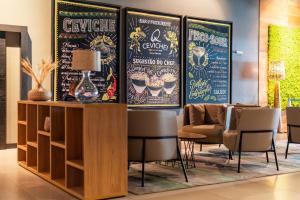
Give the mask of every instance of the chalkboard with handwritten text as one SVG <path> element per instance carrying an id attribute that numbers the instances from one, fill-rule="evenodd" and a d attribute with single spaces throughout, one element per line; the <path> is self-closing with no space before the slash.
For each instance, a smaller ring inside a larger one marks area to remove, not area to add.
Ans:
<path id="1" fill-rule="evenodd" d="M 192 18 L 186 18 L 186 55 L 185 78 L 185 104 L 194 103 L 230 103 L 231 99 L 231 41 L 232 23 L 226 22 L 207 20 Z"/>
<path id="2" fill-rule="evenodd" d="M 103 5 L 95 3 L 81 2 L 75 2 L 60 0 L 55 0 L 55 13 L 54 18 L 55 26 L 54 30 L 55 54 L 55 59 L 58 64 L 58 68 L 55 72 L 54 79 L 54 88 L 55 100 L 65 100 L 65 96 L 72 95 L 71 93 L 81 79 L 81 71 L 71 70 L 72 54 L 73 49 L 89 49 L 101 52 L 101 72 L 91 72 L 91 79 L 98 89 L 100 95 L 97 102 L 110 102 L 114 103 L 119 101 L 119 35 L 120 8 L 111 6 Z"/>
<path id="3" fill-rule="evenodd" d="M 181 16 L 167 15 L 158 13 L 154 13 L 138 10 L 133 10 L 127 9 L 126 16 L 126 54 L 127 76 L 127 103 L 129 107 L 179 107 L 181 100 L 180 92 L 181 56 Z"/>

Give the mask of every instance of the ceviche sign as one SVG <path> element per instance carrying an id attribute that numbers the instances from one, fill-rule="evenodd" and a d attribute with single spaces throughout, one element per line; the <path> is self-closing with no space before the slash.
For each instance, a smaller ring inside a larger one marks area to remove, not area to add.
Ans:
<path id="1" fill-rule="evenodd" d="M 119 14 L 120 10 L 118 7 L 104 6 L 96 4 L 91 4 L 87 2 L 73 2 L 57 0 L 55 2 L 55 27 L 54 31 L 55 53 L 55 59 L 58 64 L 58 67 L 55 72 L 54 83 L 55 81 L 55 100 L 66 100 L 69 95 L 73 95 L 72 92 L 81 79 L 81 72 L 73 70 L 71 65 L 72 61 L 72 52 L 76 49 L 89 49 L 101 52 L 101 72 L 91 72 L 91 77 L 93 82 L 97 87 L 100 95 L 97 101 L 100 102 L 108 102 L 115 103 L 119 101 L 119 80 Z"/>
<path id="2" fill-rule="evenodd" d="M 127 102 L 129 106 L 134 107 L 142 106 L 145 107 L 156 107 L 160 106 L 171 107 L 171 106 L 176 107 L 180 106 L 180 84 L 181 48 L 181 18 L 176 16 L 170 16 L 162 14 L 155 14 L 132 10 L 127 10 L 127 22 L 126 26 L 127 48 L 126 54 L 127 74 Z"/>

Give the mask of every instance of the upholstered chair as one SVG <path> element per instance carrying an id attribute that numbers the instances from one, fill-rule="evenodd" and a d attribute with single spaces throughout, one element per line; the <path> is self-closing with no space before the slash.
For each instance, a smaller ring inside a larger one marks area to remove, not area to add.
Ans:
<path id="1" fill-rule="evenodd" d="M 300 107 L 288 107 L 286 111 L 287 117 L 288 136 L 287 146 L 286 149 L 285 158 L 287 158 L 289 148 L 289 144 L 291 143 L 295 143 L 300 144 Z"/>
<path id="2" fill-rule="evenodd" d="M 227 109 L 225 105 L 219 104 L 189 104 L 184 107 L 183 124 L 182 131 L 186 132 L 190 132 L 207 136 L 208 137 L 198 142 L 201 144 L 223 144 L 223 133 L 226 128 L 227 123 Z"/>
<path id="3" fill-rule="evenodd" d="M 176 111 L 156 110 L 128 110 L 128 157 L 129 165 L 131 161 L 138 162 L 142 162 L 142 188 L 144 185 L 144 179 L 145 163 L 148 162 L 158 161 L 175 160 L 180 160 L 182 168 L 186 181 L 188 181 L 184 165 L 182 159 L 179 147 L 178 139 L 178 135 L 176 115 Z"/>
<path id="4" fill-rule="evenodd" d="M 250 109 L 243 109 L 238 112 L 236 117 L 237 123 L 237 130 L 229 130 L 225 131 L 224 136 L 224 144 L 229 150 L 229 158 L 233 159 L 232 158 L 231 153 L 238 152 L 239 156 L 238 165 L 238 173 L 240 172 L 241 154 L 243 152 L 266 152 L 267 160 L 268 162 L 268 152 L 274 152 L 274 154 L 277 170 L 279 170 L 277 159 L 276 150 L 274 139 L 275 135 L 275 130 L 278 126 L 279 117 L 278 113 L 276 109 L 262 108 L 254 108 Z"/>

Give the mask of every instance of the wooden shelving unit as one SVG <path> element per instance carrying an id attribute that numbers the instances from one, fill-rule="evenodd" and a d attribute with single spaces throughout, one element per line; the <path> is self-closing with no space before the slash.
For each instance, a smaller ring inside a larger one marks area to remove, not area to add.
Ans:
<path id="1" fill-rule="evenodd" d="M 18 159 L 19 165 L 38 175 L 53 184 L 80 199 L 97 199 L 110 198 L 127 195 L 127 109 L 126 105 L 120 104 L 84 104 L 61 102 L 43 102 L 21 101 L 18 104 Z M 50 132 L 44 130 L 45 117 L 50 117 Z"/>

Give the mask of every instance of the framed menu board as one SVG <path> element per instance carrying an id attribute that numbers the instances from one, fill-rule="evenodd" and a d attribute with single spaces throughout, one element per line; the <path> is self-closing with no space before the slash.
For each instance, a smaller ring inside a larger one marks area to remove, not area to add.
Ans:
<path id="1" fill-rule="evenodd" d="M 232 23 L 228 22 L 186 17 L 186 53 L 185 78 L 185 104 L 194 103 L 231 103 L 231 57 L 232 47 L 231 43 L 232 39 Z"/>
<path id="2" fill-rule="evenodd" d="M 181 83 L 180 79 L 182 62 L 181 58 L 182 52 L 182 17 L 180 16 L 136 9 L 126 8 L 126 59 L 127 81 L 127 103 L 129 107 L 179 107 L 181 103 Z"/>
<path id="3" fill-rule="evenodd" d="M 93 82 L 97 87 L 100 95 L 97 102 L 110 102 L 114 103 L 119 101 L 119 78 L 120 26 L 120 7 L 104 4 L 94 3 L 90 1 L 79 1 L 55 0 L 54 5 L 54 20 L 55 26 L 53 29 L 54 54 L 55 60 L 58 64 L 58 68 L 55 72 L 54 79 L 54 90 L 55 100 L 65 100 L 65 97 L 71 92 L 71 88 L 75 88 L 78 83 L 81 79 L 81 72 L 72 70 L 71 68 L 72 56 L 72 51 L 75 49 L 87 49 L 96 50 L 101 52 L 101 72 L 91 72 L 91 78 Z"/>

